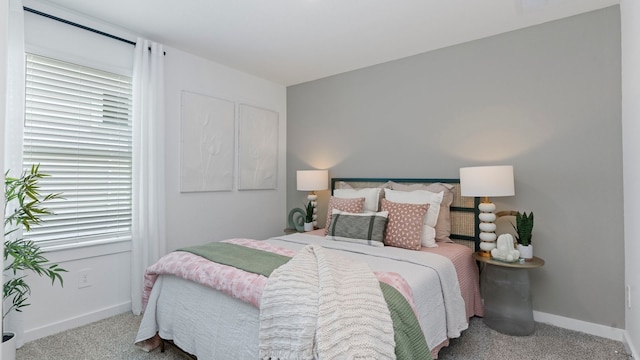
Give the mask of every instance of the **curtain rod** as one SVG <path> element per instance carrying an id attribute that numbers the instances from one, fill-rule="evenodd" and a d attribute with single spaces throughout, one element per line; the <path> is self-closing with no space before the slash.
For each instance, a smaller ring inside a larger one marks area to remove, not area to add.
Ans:
<path id="1" fill-rule="evenodd" d="M 77 23 L 48 14 L 28 7 L 22 7 L 25 11 L 29 12 L 54 20 L 76 27 L 98 34 L 135 46 L 136 44 L 135 42 L 113 35 L 105 32 L 82 25 Z"/>

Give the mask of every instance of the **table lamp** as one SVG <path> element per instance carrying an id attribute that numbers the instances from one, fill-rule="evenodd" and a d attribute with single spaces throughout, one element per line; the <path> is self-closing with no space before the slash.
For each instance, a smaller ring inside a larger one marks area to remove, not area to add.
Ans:
<path id="1" fill-rule="evenodd" d="M 328 190 L 328 170 L 301 170 L 297 172 L 297 191 L 308 191 L 310 192 L 307 198 L 312 204 L 313 208 L 313 223 L 314 229 L 317 225 L 317 195 L 315 191 L 324 190 Z"/>
<path id="2" fill-rule="evenodd" d="M 490 257 L 491 250 L 496 247 L 496 241 L 497 237 L 495 233 L 496 227 L 494 223 L 496 216 L 494 212 L 496 208 L 494 204 L 490 201 L 489 197 L 514 196 L 515 192 L 514 185 L 513 166 L 482 166 L 478 167 L 470 167 L 460 168 L 460 176 L 461 196 L 474 197 L 481 197 L 483 198 L 478 207 L 480 211 L 479 218 L 480 222 L 479 226 L 480 232 L 479 236 L 481 241 L 479 254 L 486 257 Z"/>

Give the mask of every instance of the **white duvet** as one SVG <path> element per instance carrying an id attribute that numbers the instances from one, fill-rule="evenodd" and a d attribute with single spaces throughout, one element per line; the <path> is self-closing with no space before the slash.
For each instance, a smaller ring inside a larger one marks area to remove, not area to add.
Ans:
<path id="1" fill-rule="evenodd" d="M 203 360 L 246 359 L 258 359 L 259 309 L 215 290 L 171 276 L 160 276 L 154 286 L 144 315 L 135 342 L 151 338 L 158 332 L 163 339 L 171 339 L 185 351 Z M 468 325 L 465 313 L 465 304 L 461 296 L 455 269 L 448 259 L 439 255 L 390 247 L 378 248 L 358 244 L 330 241 L 318 236 L 303 234 L 293 234 L 281 237 L 264 240 L 274 245 L 297 250 L 309 244 L 319 244 L 331 251 L 338 251 L 343 255 L 367 263 L 375 271 L 400 273 L 411 286 L 420 324 L 431 349 L 449 338 L 456 338 Z"/>

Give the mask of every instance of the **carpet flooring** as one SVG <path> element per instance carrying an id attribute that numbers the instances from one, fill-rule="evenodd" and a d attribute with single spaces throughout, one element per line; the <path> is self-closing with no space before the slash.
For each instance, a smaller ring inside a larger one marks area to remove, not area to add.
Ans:
<path id="1" fill-rule="evenodd" d="M 472 318 L 469 329 L 463 332 L 460 338 L 452 340 L 450 346 L 440 351 L 439 360 L 577 360 L 590 359 L 629 360 L 622 343 L 586 334 L 537 323 L 534 334 L 529 336 L 515 337 L 502 334 L 486 327 L 480 318 Z M 134 360 L 153 359 L 184 360 L 189 358 L 174 347 L 168 345 L 164 353 L 157 351 L 149 353 L 144 352 L 132 344 L 141 318 L 128 313 L 116 316 L 81 327 L 30 342 L 17 351 L 17 360 L 48 360 L 75 359 L 90 360 Z M 226 360 L 224 359 L 199 359 L 203 360 Z"/>

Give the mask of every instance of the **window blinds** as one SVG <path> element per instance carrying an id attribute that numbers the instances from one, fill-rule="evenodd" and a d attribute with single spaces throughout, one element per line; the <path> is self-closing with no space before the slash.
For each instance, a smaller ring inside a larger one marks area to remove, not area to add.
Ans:
<path id="1" fill-rule="evenodd" d="M 39 162 L 41 172 L 50 175 L 40 182 L 42 194 L 61 192 L 64 199 L 50 201 L 44 206 L 56 214 L 43 217 L 43 224 L 33 227 L 24 237 L 31 240 L 59 243 L 130 238 L 131 228 L 131 169 L 132 165 L 131 78 L 32 54 L 27 54 L 24 146 L 23 163 L 26 170 Z"/>

